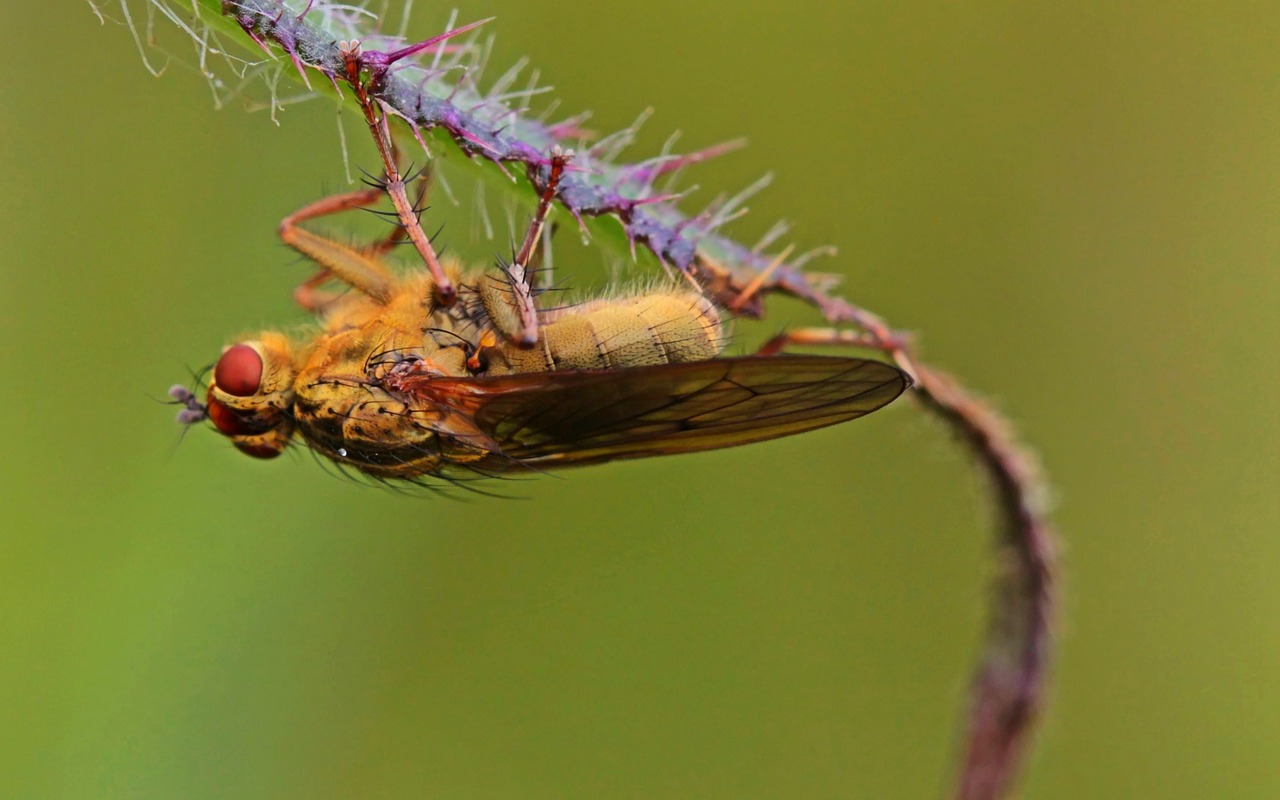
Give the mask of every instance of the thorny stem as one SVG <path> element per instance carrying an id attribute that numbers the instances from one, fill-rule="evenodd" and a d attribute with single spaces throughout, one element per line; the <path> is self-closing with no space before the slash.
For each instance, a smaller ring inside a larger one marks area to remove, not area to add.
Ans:
<path id="1" fill-rule="evenodd" d="M 954 797 L 958 800 L 995 800 L 1008 796 L 1041 706 L 1051 651 L 1055 594 L 1055 538 L 1042 501 L 1045 486 L 1032 454 L 1019 443 L 1007 421 L 949 376 L 919 361 L 904 340 L 875 315 L 827 292 L 830 287 L 800 271 L 805 255 L 786 263 L 790 253 L 773 258 L 719 234 L 720 227 L 737 215 L 742 199 L 762 183 L 691 218 L 683 214 L 653 187 L 657 177 L 729 150 L 733 145 L 631 165 L 611 161 L 635 132 L 627 129 L 579 152 L 576 171 L 562 175 L 554 197 L 578 219 L 610 215 L 621 222 L 631 246 L 645 246 L 663 264 L 683 271 L 728 309 L 743 316 L 763 316 L 765 295 L 782 292 L 812 304 L 832 323 L 852 324 L 865 333 L 839 332 L 834 341 L 872 347 L 886 353 L 915 379 L 914 394 L 921 407 L 946 423 L 967 446 L 992 482 L 1000 516 L 999 565 L 984 654 L 975 673 L 963 755 Z M 405 118 L 421 141 L 420 130 L 443 129 L 466 156 L 487 160 L 506 173 L 505 163 L 522 166 L 536 190 L 550 184 L 551 152 L 563 139 L 582 136 L 579 117 L 552 124 L 526 118 L 522 109 L 511 109 L 497 88 L 488 98 L 467 94 L 472 104 L 464 108 L 458 97 L 460 86 L 448 87 L 440 69 L 426 69 L 426 77 L 414 83 L 389 71 L 392 63 L 430 45 L 426 43 L 388 52 L 366 49 L 364 67 L 380 69 L 375 81 L 348 81 L 353 90 L 369 92 L 362 102 L 376 142 L 389 148 L 388 112 Z M 313 2 L 299 15 L 277 0 L 192 0 L 209 12 L 231 18 L 259 46 L 278 45 L 300 71 L 310 66 L 335 81 L 348 78 L 339 41 L 329 25 L 350 7 Z M 348 28 L 370 29 L 369 20 L 344 19 Z M 428 245 L 418 248 L 430 268 L 433 264 Z M 163 0 L 149 0 L 174 19 Z M 381 112 L 376 120 L 368 116 L 375 100 Z"/>

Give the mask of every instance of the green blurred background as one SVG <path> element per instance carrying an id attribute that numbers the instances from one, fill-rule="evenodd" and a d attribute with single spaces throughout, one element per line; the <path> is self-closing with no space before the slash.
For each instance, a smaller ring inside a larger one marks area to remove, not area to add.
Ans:
<path id="1" fill-rule="evenodd" d="M 176 450 L 172 410 L 152 401 L 242 330 L 301 321 L 288 296 L 305 271 L 273 238 L 276 220 L 344 180 L 333 105 L 323 100 L 286 108 L 278 125 L 238 101 L 218 113 L 186 47 L 160 81 L 146 74 L 125 27 L 100 25 L 84 3 L 11 13 L 0 61 L 0 142 L 7 159 L 0 201 L 0 503 L 0 797 L 917 798 L 945 795 L 989 578 L 989 515 L 980 483 L 947 437 L 905 402 L 860 423 L 745 449 L 613 465 L 505 486 L 522 500 L 460 502 L 410 497 L 331 478 L 306 456 L 254 463 L 208 430 L 194 430 Z M 1280 250 L 1280 14 L 1273 3 L 939 3 L 521 2 L 478 0 L 462 8 L 462 20 L 497 14 L 495 67 L 529 54 L 570 110 L 593 109 L 598 130 L 621 128 L 648 104 L 657 110 L 635 154 L 650 156 L 676 127 L 693 148 L 745 134 L 751 148 L 693 172 L 702 202 L 775 169 L 777 180 L 733 231 L 751 241 L 784 216 L 802 245 L 837 244 L 848 296 L 921 333 L 926 354 L 995 398 L 1039 449 L 1055 482 L 1065 546 L 1065 605 L 1052 705 L 1023 785 L 1026 798 L 1280 797 L 1280 506 L 1277 502 L 1277 254 Z M 468 207 L 436 202 L 452 245 L 485 256 L 495 245 L 469 241 Z M 569 243 L 557 266 L 589 284 L 603 259 Z M 793 305 L 744 338 L 814 319 Z M 447 10 L 419 2 L 414 31 L 438 30 Z M 377 167 L 357 125 L 349 124 L 356 166 Z"/>

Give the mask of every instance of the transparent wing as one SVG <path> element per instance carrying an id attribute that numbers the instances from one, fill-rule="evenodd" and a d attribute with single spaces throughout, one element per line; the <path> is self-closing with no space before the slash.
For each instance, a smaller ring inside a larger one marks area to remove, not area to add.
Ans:
<path id="1" fill-rule="evenodd" d="M 488 437 L 506 458 L 545 466 L 589 464 L 618 459 L 681 453 L 735 446 L 794 434 L 854 419 L 881 408 L 899 396 L 911 382 L 905 374 L 889 364 L 865 359 L 813 356 L 754 356 L 610 370 L 564 371 L 462 379 L 407 376 L 395 388 L 439 408 L 443 406 L 469 418 L 477 431 Z"/>

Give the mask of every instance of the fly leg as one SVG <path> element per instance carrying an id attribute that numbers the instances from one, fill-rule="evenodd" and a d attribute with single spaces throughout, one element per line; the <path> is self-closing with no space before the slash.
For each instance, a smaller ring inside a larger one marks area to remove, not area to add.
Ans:
<path id="1" fill-rule="evenodd" d="M 312 203 L 283 219 L 279 225 L 278 234 L 284 242 L 317 264 L 321 268 L 314 276 L 297 287 L 294 294 L 295 300 L 305 309 L 318 313 L 339 296 L 319 288 L 327 279 L 334 278 L 383 303 L 388 299 L 394 278 L 384 265 L 370 253 L 312 232 L 300 226 L 300 222 L 353 209 L 362 208 L 381 199 L 383 191 L 377 187 L 330 196 Z"/>
<path id="2" fill-rule="evenodd" d="M 791 346 L 835 346 L 874 350 L 891 357 L 902 368 L 909 373 L 914 373 L 914 369 L 906 355 L 906 348 L 909 343 L 909 335 L 877 325 L 875 329 L 864 332 L 854 330 L 834 328 L 805 328 L 779 333 L 758 349 L 757 355 L 767 356 L 778 355 Z"/>
<path id="3" fill-rule="evenodd" d="M 322 284 L 331 279 L 337 279 L 377 300 L 385 300 L 395 279 L 380 259 L 408 236 L 403 226 L 397 224 L 388 236 L 362 248 L 346 245 L 300 227 L 300 222 L 354 209 L 364 209 L 382 199 L 384 188 L 383 182 L 375 182 L 368 188 L 327 197 L 308 205 L 281 221 L 278 232 L 281 240 L 321 266 L 318 272 L 295 289 L 294 298 L 307 311 L 320 312 L 342 294 L 321 289 Z M 418 173 L 414 209 L 419 211 L 426 197 L 430 182 L 430 171 L 424 168 Z"/>
<path id="4" fill-rule="evenodd" d="M 385 255 L 409 239 L 409 233 L 403 225 L 395 225 L 388 236 L 370 245 L 366 250 L 370 255 L 377 256 Z M 416 185 L 412 208 L 416 215 L 421 214 L 425 209 L 424 203 L 430 189 L 432 174 L 429 167 L 425 166 L 418 171 L 416 178 L 406 176 L 409 180 L 413 181 Z"/>
<path id="5" fill-rule="evenodd" d="M 418 217 L 417 207 L 410 202 L 406 189 L 406 182 L 397 165 L 386 109 L 370 92 L 371 84 L 384 81 L 390 64 L 447 37 L 438 37 L 391 54 L 362 53 L 359 42 L 341 42 L 339 49 L 346 72 L 346 77 L 360 106 L 384 166 L 385 178 L 380 188 L 391 200 L 405 233 L 425 263 L 435 283 L 435 291 L 439 305 L 450 306 L 455 302 L 457 290 L 445 272 L 429 239 L 422 230 Z M 476 26 L 472 25 L 448 32 L 447 36 L 456 35 Z M 369 81 L 362 80 L 362 74 L 367 70 L 370 75 Z"/>
<path id="6" fill-rule="evenodd" d="M 539 311 L 535 298 L 535 261 L 539 255 L 539 244 L 550 208 L 571 155 L 557 147 L 553 151 L 548 166 L 547 177 L 540 187 L 539 203 L 520 248 L 511 264 L 502 265 L 503 276 L 487 275 L 483 277 L 477 290 L 488 317 L 497 333 L 520 348 L 529 349 L 538 344 L 540 333 Z"/>

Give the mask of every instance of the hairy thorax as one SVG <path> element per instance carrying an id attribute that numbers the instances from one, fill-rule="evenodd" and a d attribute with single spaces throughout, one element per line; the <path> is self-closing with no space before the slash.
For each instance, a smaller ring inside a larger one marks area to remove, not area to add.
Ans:
<path id="1" fill-rule="evenodd" d="M 350 464 L 365 472 L 388 477 L 404 477 L 432 472 L 444 461 L 464 462 L 476 458 L 476 447 L 437 432 L 439 413 L 381 388 L 379 380 L 398 364 L 411 363 L 428 365 L 442 375 L 466 376 L 464 347 L 439 343 L 428 327 L 418 324 L 397 325 L 395 319 L 366 319 L 360 326 L 343 328 L 320 337 L 304 356 L 294 384 L 294 410 L 299 433 L 317 450 L 339 462 Z"/>

